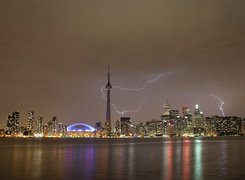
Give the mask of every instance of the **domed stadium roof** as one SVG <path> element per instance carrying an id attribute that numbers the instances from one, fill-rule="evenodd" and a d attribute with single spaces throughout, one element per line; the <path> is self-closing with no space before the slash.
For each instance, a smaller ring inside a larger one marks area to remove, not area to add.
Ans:
<path id="1" fill-rule="evenodd" d="M 67 131 L 70 132 L 94 132 L 96 129 L 89 125 L 84 123 L 76 123 L 74 124 L 73 124 L 67 127 Z"/>

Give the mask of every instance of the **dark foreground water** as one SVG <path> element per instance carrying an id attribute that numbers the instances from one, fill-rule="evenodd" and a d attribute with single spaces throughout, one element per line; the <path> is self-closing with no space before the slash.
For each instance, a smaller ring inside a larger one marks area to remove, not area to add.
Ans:
<path id="1" fill-rule="evenodd" d="M 149 179 L 153 180 L 158 179 L 229 179 L 245 179 L 245 137 L 220 137 L 216 138 L 176 138 L 154 139 L 16 139 L 0 138 L 0 179 L 82 179 L 86 180 L 95 179 Z"/>

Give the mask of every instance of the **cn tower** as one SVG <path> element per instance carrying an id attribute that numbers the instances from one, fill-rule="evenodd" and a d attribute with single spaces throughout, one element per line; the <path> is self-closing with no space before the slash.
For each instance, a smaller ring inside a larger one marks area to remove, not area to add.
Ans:
<path id="1" fill-rule="evenodd" d="M 108 81 L 106 86 L 105 86 L 107 90 L 107 103 L 106 118 L 106 129 L 107 137 L 111 137 L 111 113 L 110 98 L 110 91 L 112 88 L 112 86 L 110 82 L 110 66 L 108 63 Z"/>

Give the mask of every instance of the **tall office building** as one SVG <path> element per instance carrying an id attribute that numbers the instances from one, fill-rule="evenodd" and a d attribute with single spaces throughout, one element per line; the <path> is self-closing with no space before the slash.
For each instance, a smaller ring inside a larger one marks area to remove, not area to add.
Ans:
<path id="1" fill-rule="evenodd" d="M 34 117 L 34 111 L 30 111 L 28 114 L 28 122 L 27 129 L 29 133 L 29 134 L 33 134 L 34 128 L 34 119 L 35 115 Z"/>
<path id="2" fill-rule="evenodd" d="M 42 135 L 43 133 L 43 117 L 39 116 L 36 122 L 35 129 L 35 133 L 38 135 Z"/>
<path id="3" fill-rule="evenodd" d="M 60 130 L 61 125 L 58 125 L 57 120 L 56 116 L 55 118 L 54 116 L 48 123 L 43 126 L 43 135 L 46 137 L 52 137 L 59 136 Z M 63 129 L 65 133 L 65 131 L 66 131 L 66 126 L 62 125 L 65 126 L 61 128 L 64 128 L 65 128 L 65 129 Z"/>
<path id="4" fill-rule="evenodd" d="M 196 105 L 195 108 L 195 110 L 192 117 L 192 122 L 194 133 L 195 134 L 199 134 L 199 135 L 204 132 L 204 117 L 203 112 L 200 111 L 199 106 L 200 105 Z"/>
<path id="5" fill-rule="evenodd" d="M 53 117 L 52 120 L 52 135 L 55 136 L 57 135 L 57 117 Z"/>
<path id="6" fill-rule="evenodd" d="M 129 117 L 121 117 L 120 121 L 121 127 L 121 135 L 129 136 L 129 135 L 131 132 L 131 124 L 132 126 L 131 118 Z"/>
<path id="7" fill-rule="evenodd" d="M 8 115 L 7 124 L 6 129 L 6 133 L 7 135 L 11 135 L 12 133 L 13 119 L 12 115 Z"/>
<path id="8" fill-rule="evenodd" d="M 103 126 L 102 128 L 102 122 L 100 121 L 98 122 L 96 122 L 95 125 L 95 129 L 100 130 L 102 130 Z"/>
<path id="9" fill-rule="evenodd" d="M 187 106 L 183 106 L 182 108 L 182 112 L 183 118 L 186 124 L 186 127 L 191 128 L 192 126 L 192 115 L 191 111 Z"/>
<path id="10" fill-rule="evenodd" d="M 14 135 L 18 134 L 20 129 L 19 128 L 19 115 L 20 113 L 16 111 L 14 112 L 10 115 L 8 117 L 7 121 L 6 134 L 11 135 L 11 134 Z"/>
<path id="11" fill-rule="evenodd" d="M 108 81 L 106 86 L 107 94 L 107 102 L 106 117 L 106 123 L 105 121 L 106 129 L 107 137 L 111 137 L 111 113 L 110 98 L 110 91 L 112 88 L 112 86 L 110 82 L 110 67 L 108 64 Z"/>
<path id="12" fill-rule="evenodd" d="M 49 135 L 48 128 L 48 124 L 45 124 L 43 127 L 43 135 L 44 137 L 48 137 Z"/>
<path id="13" fill-rule="evenodd" d="M 179 110 L 170 110 L 169 113 L 169 117 L 172 119 L 174 119 L 180 116 Z"/>
<path id="14" fill-rule="evenodd" d="M 48 137 L 52 137 L 53 135 L 53 124 L 51 119 L 47 124 L 47 127 L 45 127 L 46 129 L 45 130 L 47 131 L 47 135 Z"/>
<path id="15" fill-rule="evenodd" d="M 58 133 L 57 133 L 59 137 L 65 137 L 67 133 L 67 125 L 66 127 L 63 123 L 59 123 L 58 126 Z"/>
<path id="16" fill-rule="evenodd" d="M 117 120 L 115 126 L 115 133 L 116 135 L 120 135 L 120 124 L 119 120 Z"/>
<path id="17" fill-rule="evenodd" d="M 15 134 L 19 133 L 19 119 L 20 113 L 18 112 L 13 112 L 12 117 L 13 115 L 13 133 L 17 133 Z"/>
<path id="18" fill-rule="evenodd" d="M 191 115 L 191 110 L 186 106 L 182 106 L 182 113 L 183 117 L 190 115 Z"/>
<path id="19" fill-rule="evenodd" d="M 165 105 L 163 107 L 163 114 L 161 115 L 165 116 L 169 116 L 169 113 L 171 109 L 172 111 L 172 107 L 168 102 L 168 100 L 167 100 Z"/>

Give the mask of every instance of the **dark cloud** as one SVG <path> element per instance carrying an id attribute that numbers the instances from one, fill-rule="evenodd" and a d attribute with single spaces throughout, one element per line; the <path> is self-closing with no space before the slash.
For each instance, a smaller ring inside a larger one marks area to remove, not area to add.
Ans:
<path id="1" fill-rule="evenodd" d="M 147 81 L 161 73 L 172 72 L 168 76 L 161 79 L 139 94 L 125 94 L 116 90 L 112 93 L 115 103 L 124 108 L 132 108 L 138 105 L 142 97 L 149 96 L 141 112 L 134 114 L 129 114 L 137 122 L 159 117 L 161 113 L 161 107 L 167 97 L 176 109 L 185 104 L 192 106 L 196 103 L 200 103 L 205 114 L 210 115 L 220 113 L 216 100 L 211 98 L 208 94 L 215 94 L 221 96 L 225 101 L 225 109 L 228 115 L 235 115 L 244 116 L 244 103 L 245 33 L 245 4 L 244 0 L 232 1 L 228 0 L 220 1 L 150 1 L 146 0 L 128 1 L 34 1 L 8 1 L 2 0 L 0 4 L 0 69 L 1 95 L 0 110 L 1 126 L 5 126 L 6 115 L 17 108 L 23 113 L 23 122 L 26 118 L 27 111 L 34 110 L 47 119 L 56 116 L 66 123 L 81 121 L 93 124 L 96 120 L 104 120 L 105 112 L 105 103 L 101 97 L 100 88 L 106 83 L 106 71 L 107 63 L 110 62 L 112 67 L 112 84 L 121 84 L 126 87 L 139 87 Z M 116 120 L 120 117 L 113 111 L 113 119 Z"/>

